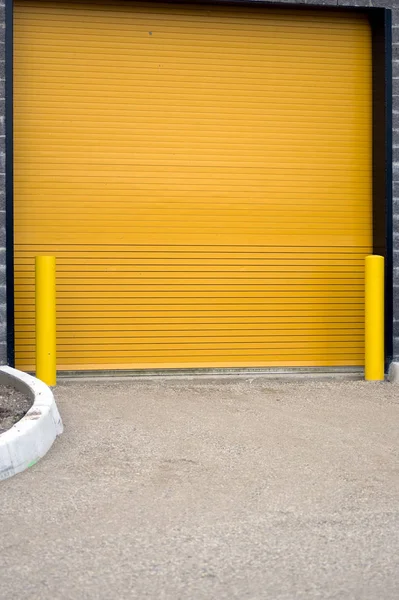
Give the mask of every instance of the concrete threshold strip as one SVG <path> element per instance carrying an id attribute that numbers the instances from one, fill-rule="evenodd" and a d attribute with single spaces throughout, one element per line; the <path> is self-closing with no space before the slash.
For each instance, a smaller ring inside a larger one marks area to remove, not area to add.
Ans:
<path id="1" fill-rule="evenodd" d="M 9 429 L 0 435 L 0 480 L 10 477 L 32 466 L 46 454 L 55 440 L 63 431 L 63 424 L 51 389 L 41 381 L 32 376 L 7 366 L 1 366 L 0 371 L 0 383 L 11 386 L 30 397 L 33 403 L 26 415 Z"/>
<path id="2" fill-rule="evenodd" d="M 364 378 L 364 369 L 360 367 L 315 367 L 311 368 L 305 367 L 289 367 L 283 368 L 263 367 L 243 368 L 206 368 L 164 369 L 97 370 L 67 371 L 57 372 L 57 380 L 62 381 L 91 381 L 95 380 L 102 381 L 114 380 L 114 381 L 162 379 L 222 379 L 241 378 L 246 379 L 255 377 L 286 381 L 298 379 L 328 379 L 332 378 L 360 380 Z"/>

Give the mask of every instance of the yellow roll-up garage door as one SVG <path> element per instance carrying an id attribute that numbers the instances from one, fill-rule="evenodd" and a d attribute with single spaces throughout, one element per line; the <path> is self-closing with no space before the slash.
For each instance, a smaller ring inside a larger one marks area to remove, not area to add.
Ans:
<path id="1" fill-rule="evenodd" d="M 19 368 L 34 369 L 34 255 L 56 254 L 58 265 L 58 368 L 77 369 L 292 366 L 354 366 L 363 364 L 363 259 L 372 250 L 371 95 L 371 33 L 366 17 L 353 13 L 119 1 L 15 1 L 15 259 L 16 363 Z"/>

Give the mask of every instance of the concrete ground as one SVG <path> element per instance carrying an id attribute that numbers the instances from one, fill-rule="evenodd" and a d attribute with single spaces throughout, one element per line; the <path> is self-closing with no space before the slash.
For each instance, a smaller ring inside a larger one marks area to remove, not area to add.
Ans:
<path id="1" fill-rule="evenodd" d="M 66 431 L 44 459 L 32 469 L 0 484 L 0 598 L 9 600 L 174 599 L 306 600 L 321 599 L 397 600 L 399 592 L 399 388 L 387 383 L 376 384 L 352 381 L 301 381 L 279 382 L 263 378 L 228 379 L 164 379 L 115 381 L 63 382 L 55 389 Z"/>

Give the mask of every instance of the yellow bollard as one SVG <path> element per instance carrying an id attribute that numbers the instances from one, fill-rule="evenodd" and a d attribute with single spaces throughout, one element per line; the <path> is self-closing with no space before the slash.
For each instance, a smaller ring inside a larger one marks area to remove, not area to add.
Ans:
<path id="1" fill-rule="evenodd" d="M 52 386 L 56 385 L 56 262 L 54 256 L 37 256 L 35 263 L 35 287 L 36 309 L 36 376 L 46 384 Z"/>
<path id="2" fill-rule="evenodd" d="M 371 381 L 379 381 L 384 380 L 384 259 L 382 256 L 372 255 L 366 257 L 365 262 L 365 379 Z"/>

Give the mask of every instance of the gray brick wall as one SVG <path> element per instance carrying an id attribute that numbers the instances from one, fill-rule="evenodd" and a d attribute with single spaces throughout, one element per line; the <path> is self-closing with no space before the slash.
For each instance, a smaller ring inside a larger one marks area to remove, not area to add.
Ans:
<path id="1" fill-rule="evenodd" d="M 399 0 L 270 0 L 271 3 L 323 6 L 368 7 L 383 7 L 393 9 L 393 73 L 394 77 L 393 106 L 393 134 L 394 156 L 393 172 L 394 210 L 394 353 L 395 359 L 399 360 Z M 1 90 L 0 107 L 0 364 L 6 362 L 6 323 L 5 248 L 5 135 L 4 129 L 5 121 L 4 109 L 5 87 L 5 19 L 4 12 L 5 0 L 0 0 L 0 86 Z"/>
<path id="2" fill-rule="evenodd" d="M 4 0 L 0 0 L 0 364 L 5 364 L 7 355 L 6 348 L 6 337 L 7 333 L 6 318 L 6 258 L 5 241 L 6 237 L 5 222 L 5 117 L 4 113 L 5 83 L 5 19 Z"/>

